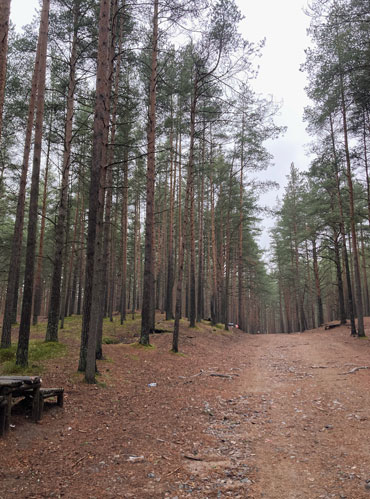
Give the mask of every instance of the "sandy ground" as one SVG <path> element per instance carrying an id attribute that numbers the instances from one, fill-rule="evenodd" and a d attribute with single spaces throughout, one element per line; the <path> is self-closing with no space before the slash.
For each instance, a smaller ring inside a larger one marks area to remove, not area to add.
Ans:
<path id="1" fill-rule="evenodd" d="M 171 335 L 167 333 L 152 336 L 153 349 L 139 349 L 127 344 L 105 345 L 106 360 L 99 363 L 99 385 L 86 385 L 75 371 L 77 365 L 78 341 L 69 337 L 70 352 L 67 357 L 50 361 L 43 377 L 43 386 L 64 386 L 65 404 L 63 410 L 55 406 L 46 407 L 42 421 L 35 425 L 15 406 L 13 422 L 15 426 L 6 437 L 0 440 L 0 498 L 135 498 L 252 498 L 285 499 L 343 498 L 354 499 L 370 498 L 370 420 L 370 343 L 368 339 L 351 338 L 346 327 L 287 335 L 247 335 L 235 330 L 232 335 L 203 325 L 194 330 L 182 328 L 181 355 L 170 354 Z M 370 319 L 366 325 L 370 336 Z"/>

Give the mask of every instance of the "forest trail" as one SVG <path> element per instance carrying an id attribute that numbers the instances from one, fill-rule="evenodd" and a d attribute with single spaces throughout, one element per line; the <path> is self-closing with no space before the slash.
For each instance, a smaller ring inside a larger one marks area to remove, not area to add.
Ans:
<path id="1" fill-rule="evenodd" d="M 370 373 L 367 369 L 351 370 L 370 365 L 368 341 L 350 338 L 346 327 L 327 332 L 307 332 L 303 334 L 263 336 L 253 340 L 255 346 L 250 376 L 247 371 L 244 377 L 245 389 L 259 405 L 255 424 L 247 429 L 255 454 L 253 464 L 256 469 L 256 480 L 251 497 L 262 497 L 274 499 L 323 498 L 335 497 L 352 499 L 370 497 L 370 492 L 365 488 L 366 480 L 370 478 L 370 463 L 368 445 L 370 431 L 369 410 L 370 399 L 367 387 Z"/>
<path id="2" fill-rule="evenodd" d="M 154 349 L 142 349 L 126 344 L 104 345 L 106 361 L 99 363 L 99 386 L 86 385 L 75 371 L 78 352 L 76 337 L 63 332 L 70 345 L 70 355 L 50 361 L 43 376 L 45 386 L 65 386 L 65 408 L 47 407 L 41 424 L 33 425 L 14 409 L 14 427 L 6 438 L 0 440 L 0 498 L 128 498 L 137 499 L 166 498 L 236 498 L 299 499 L 334 498 L 360 499 L 370 497 L 366 480 L 370 479 L 370 456 L 367 448 L 370 437 L 370 398 L 369 387 L 370 369 L 354 369 L 370 367 L 370 343 L 368 339 L 351 338 L 345 326 L 327 332 L 322 329 L 289 335 L 246 335 L 238 331 L 229 334 L 200 324 L 195 331 L 182 326 L 181 355 L 170 354 L 171 335 L 167 333 L 151 337 Z"/>

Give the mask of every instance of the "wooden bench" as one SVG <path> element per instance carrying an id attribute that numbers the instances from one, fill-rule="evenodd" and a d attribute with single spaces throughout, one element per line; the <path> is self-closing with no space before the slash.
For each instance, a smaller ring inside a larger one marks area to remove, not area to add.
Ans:
<path id="1" fill-rule="evenodd" d="M 41 379 L 36 376 L 0 376 L 0 437 L 9 431 L 12 407 L 14 404 L 15 399 L 23 398 L 27 402 L 31 404 L 32 410 L 32 419 L 36 421 L 40 420 L 43 414 L 44 400 L 49 398 L 56 397 L 56 403 L 59 407 L 63 407 L 63 402 L 64 388 L 41 388 Z"/>
<path id="2" fill-rule="evenodd" d="M 56 403 L 59 407 L 63 407 L 64 389 L 62 388 L 40 388 L 39 395 L 39 405 L 38 403 L 39 411 L 38 417 L 39 421 L 42 418 L 44 406 L 44 401 L 49 398 L 56 397 Z"/>
<path id="3" fill-rule="evenodd" d="M 36 376 L 0 376 L 0 397 L 1 401 L 0 414 L 0 432 L 5 433 L 9 430 L 11 417 L 11 411 L 13 404 L 13 399 L 20 398 L 30 398 L 32 401 L 32 418 L 34 421 L 38 421 L 39 409 L 39 392 L 41 385 L 41 379 Z"/>

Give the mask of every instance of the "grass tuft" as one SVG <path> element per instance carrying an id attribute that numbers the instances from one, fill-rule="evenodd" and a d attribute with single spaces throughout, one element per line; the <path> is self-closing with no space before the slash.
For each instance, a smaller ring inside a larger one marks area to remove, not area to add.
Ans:
<path id="1" fill-rule="evenodd" d="M 143 345 L 140 343 L 137 342 L 129 344 L 130 347 L 140 349 L 153 350 L 157 348 L 155 346 L 150 344 L 148 345 Z"/>
<path id="2" fill-rule="evenodd" d="M 119 338 L 115 337 L 103 337 L 102 342 L 104 344 L 119 344 L 120 342 Z"/>

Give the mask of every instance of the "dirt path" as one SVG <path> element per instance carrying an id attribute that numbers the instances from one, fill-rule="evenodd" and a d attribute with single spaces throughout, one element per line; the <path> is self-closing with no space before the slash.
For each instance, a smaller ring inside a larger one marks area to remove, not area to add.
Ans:
<path id="1" fill-rule="evenodd" d="M 51 362 L 43 377 L 45 386 L 60 385 L 66 388 L 65 409 L 47 408 L 41 424 L 35 425 L 25 420 L 23 413 L 13 415 L 15 427 L 5 439 L 0 440 L 0 498 L 131 498 L 138 499 L 161 498 L 244 498 L 291 499 L 340 498 L 355 499 L 370 498 L 366 480 L 370 479 L 370 395 L 369 391 L 370 369 L 351 370 L 370 366 L 370 341 L 350 338 L 346 328 L 289 335 L 227 335 L 204 327 L 194 331 L 184 329 L 182 333 L 182 356 L 169 353 L 171 338 L 169 334 L 156 335 L 152 340 L 156 347 L 152 350 L 136 349 L 128 345 L 105 345 L 107 360 L 99 365 L 101 373 L 99 386 L 86 386 L 75 372 L 77 353 L 72 341 L 70 356 Z"/>
<path id="2" fill-rule="evenodd" d="M 253 489 L 252 497 L 280 498 L 354 498 L 370 497 L 370 492 L 365 489 L 366 481 L 370 476 L 369 438 L 370 434 L 369 411 L 369 371 L 364 369 L 349 373 L 356 367 L 370 366 L 369 344 L 348 337 L 348 332 L 345 328 L 331 332 L 310 333 L 290 336 L 265 336 L 253 341 L 255 353 L 250 377 L 247 372 L 243 380 L 255 403 L 259 403 L 259 416 L 251 432 L 255 455 L 254 464 L 258 471 Z"/>

